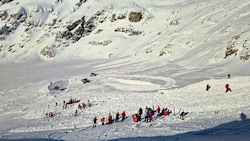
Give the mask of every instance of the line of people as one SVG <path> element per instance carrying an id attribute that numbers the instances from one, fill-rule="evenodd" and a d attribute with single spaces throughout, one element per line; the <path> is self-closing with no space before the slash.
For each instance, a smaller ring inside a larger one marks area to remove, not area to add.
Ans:
<path id="1" fill-rule="evenodd" d="M 102 124 L 103 125 L 107 124 L 111 124 L 115 122 L 119 122 L 120 121 L 120 117 L 122 122 L 125 120 L 126 116 L 126 112 L 124 110 L 121 114 L 118 112 L 117 112 L 114 120 L 112 116 L 110 112 L 106 120 L 105 116 L 104 118 L 103 116 L 100 120 Z M 97 117 L 94 117 L 93 122 L 93 128 L 96 127 L 97 123 L 97 119 L 98 121 Z"/>
<path id="2" fill-rule="evenodd" d="M 148 108 L 146 105 L 145 116 L 145 122 L 151 122 L 153 119 L 153 115 L 154 117 L 155 112 L 157 112 L 157 116 L 165 116 L 169 115 L 172 111 L 170 109 L 166 108 L 165 109 L 163 108 L 161 109 L 158 105 L 156 110 L 151 109 L 153 108 Z M 121 114 L 118 112 L 117 112 L 114 120 L 110 112 L 107 118 L 103 117 L 99 120 L 101 121 L 101 125 L 110 124 L 112 124 L 114 122 L 119 122 L 121 117 L 121 119 L 122 123 L 125 119 L 126 117 L 126 113 L 124 110 Z M 139 108 L 138 112 L 136 114 L 132 114 L 132 118 L 134 122 L 137 122 L 141 121 L 143 112 L 142 108 Z M 98 121 L 97 117 L 94 117 L 93 122 L 93 128 L 97 126 L 97 121 Z"/>
<path id="3" fill-rule="evenodd" d="M 172 111 L 167 108 L 164 109 L 164 108 L 161 109 L 159 105 L 158 105 L 156 109 L 156 110 L 151 109 L 153 108 L 148 108 L 146 105 L 145 116 L 145 120 L 143 121 L 147 122 L 151 122 L 153 119 L 153 115 L 154 117 L 155 112 L 157 112 L 157 116 L 162 116 L 162 115 L 166 116 L 170 114 L 171 112 Z M 141 117 L 143 113 L 142 112 L 142 108 L 139 108 L 138 113 L 135 114 L 136 120 L 133 119 L 134 122 L 136 122 L 141 121 Z M 133 116 L 131 117 L 133 118 Z"/>

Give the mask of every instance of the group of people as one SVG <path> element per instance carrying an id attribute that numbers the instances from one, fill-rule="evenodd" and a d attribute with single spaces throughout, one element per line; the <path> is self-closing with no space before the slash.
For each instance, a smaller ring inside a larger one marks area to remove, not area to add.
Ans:
<path id="1" fill-rule="evenodd" d="M 87 103 L 87 104 L 83 102 L 81 105 L 79 102 L 78 107 L 79 110 L 84 109 L 88 106 L 89 107 L 91 107 L 91 103 L 89 99 Z"/>
<path id="2" fill-rule="evenodd" d="M 125 119 L 126 117 L 126 113 L 124 110 L 121 114 L 118 112 L 117 112 L 114 120 L 112 116 L 110 112 L 106 120 L 105 117 L 102 117 L 100 121 L 101 121 L 102 125 L 105 125 L 105 120 L 106 122 L 106 124 L 112 124 L 114 122 L 119 122 L 120 120 L 120 116 L 121 118 L 122 123 Z M 97 117 L 94 117 L 93 122 L 93 128 L 96 127 L 97 123 L 97 119 L 98 121 Z"/>
<path id="3" fill-rule="evenodd" d="M 170 114 L 171 112 L 172 111 L 167 108 L 163 109 L 165 108 L 160 109 L 162 108 L 159 106 L 158 105 L 156 110 L 151 109 L 153 108 L 148 108 L 146 105 L 145 116 L 145 122 L 151 122 L 153 119 L 154 114 L 157 112 L 157 116 L 166 116 Z M 122 123 L 125 120 L 126 116 L 126 112 L 124 111 L 120 114 L 121 113 L 117 112 L 114 119 L 111 114 L 110 112 L 107 118 L 103 117 L 100 120 L 102 125 L 108 124 L 112 124 L 114 122 L 119 122 L 121 118 Z M 139 108 L 138 112 L 136 114 L 132 114 L 132 119 L 134 115 L 135 120 L 133 118 L 134 122 L 138 122 L 142 120 L 143 110 L 142 108 Z M 93 128 L 97 126 L 97 121 L 98 121 L 97 117 L 94 117 L 93 122 Z"/>
<path id="4" fill-rule="evenodd" d="M 68 104 L 72 104 L 78 101 L 76 99 L 72 99 L 70 96 L 70 98 L 67 103 L 64 99 L 63 104 L 63 109 L 66 109 Z"/>
<path id="5" fill-rule="evenodd" d="M 229 84 L 227 84 L 225 85 L 226 91 L 225 90 L 226 94 L 228 91 L 232 92 L 231 87 L 230 89 Z M 211 87 L 208 83 L 206 86 L 206 91 L 210 91 L 209 90 Z M 231 76 L 230 73 L 229 75 L 228 73 L 228 80 Z"/>
<path id="6" fill-rule="evenodd" d="M 167 108 L 164 108 L 160 109 L 162 108 L 158 105 L 156 109 L 157 110 L 154 110 L 150 108 L 146 107 L 145 114 L 145 120 L 143 121 L 147 122 L 151 122 L 153 120 L 153 116 L 155 113 L 156 112 L 157 112 L 157 116 L 164 116 L 162 115 L 166 116 L 170 114 L 171 112 L 172 111 Z M 140 121 L 140 118 L 137 118 L 136 122 Z M 141 108 L 140 108 L 138 112 L 139 113 L 142 111 Z"/>

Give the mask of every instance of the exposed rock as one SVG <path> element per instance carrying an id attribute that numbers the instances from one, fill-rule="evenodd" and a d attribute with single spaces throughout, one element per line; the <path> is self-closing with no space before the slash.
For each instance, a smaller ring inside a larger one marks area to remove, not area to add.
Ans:
<path id="1" fill-rule="evenodd" d="M 142 32 L 141 31 L 137 31 L 131 28 L 117 28 L 113 31 L 117 32 L 121 32 L 128 33 L 129 36 L 138 35 L 142 34 Z"/>
<path id="2" fill-rule="evenodd" d="M 0 11 L 0 18 L 3 22 L 7 17 L 7 12 L 5 11 Z"/>
<path id="3" fill-rule="evenodd" d="M 97 45 L 95 46 L 99 45 L 106 46 L 110 44 L 111 43 L 113 42 L 110 40 L 106 40 L 108 41 L 98 42 L 94 41 L 88 43 L 90 44 L 93 45 Z"/>
<path id="4" fill-rule="evenodd" d="M 128 16 L 129 21 L 134 22 L 139 22 L 142 18 L 142 14 L 139 12 L 130 12 L 129 14 L 129 18 Z"/>
<path id="5" fill-rule="evenodd" d="M 0 2 L 0 6 L 2 4 L 6 4 L 13 1 L 14 0 L 1 0 Z"/>

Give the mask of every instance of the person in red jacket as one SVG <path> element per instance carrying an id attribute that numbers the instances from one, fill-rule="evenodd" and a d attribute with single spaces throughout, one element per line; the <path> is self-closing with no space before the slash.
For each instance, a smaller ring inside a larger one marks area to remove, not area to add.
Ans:
<path id="1" fill-rule="evenodd" d="M 157 108 L 158 116 L 160 116 L 160 113 L 161 109 L 159 105 L 158 106 Z"/>
<path id="2" fill-rule="evenodd" d="M 226 94 L 228 91 L 232 92 L 232 91 L 229 86 L 229 84 L 227 84 L 225 85 L 226 91 L 225 90 Z"/>
<path id="3" fill-rule="evenodd" d="M 108 123 L 106 124 L 112 124 L 113 122 L 112 116 L 110 112 L 108 118 Z"/>
<path id="4" fill-rule="evenodd" d="M 104 125 L 105 121 L 105 120 L 104 116 L 103 118 L 101 118 L 102 125 Z"/>
<path id="5" fill-rule="evenodd" d="M 122 115 L 122 121 L 124 121 L 126 116 L 126 114 L 124 110 L 121 115 Z"/>

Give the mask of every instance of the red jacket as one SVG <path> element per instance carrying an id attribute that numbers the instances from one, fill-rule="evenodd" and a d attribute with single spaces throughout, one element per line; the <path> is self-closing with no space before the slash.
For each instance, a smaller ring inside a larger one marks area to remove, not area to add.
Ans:
<path id="1" fill-rule="evenodd" d="M 105 122 L 105 118 L 103 117 L 101 120 L 102 124 L 103 123 Z"/>
<path id="2" fill-rule="evenodd" d="M 123 116 L 121 117 L 125 117 L 126 115 L 125 111 L 123 111 L 121 115 Z"/>
<path id="3" fill-rule="evenodd" d="M 225 88 L 226 87 L 227 90 L 229 88 L 229 84 L 226 84 Z"/>

